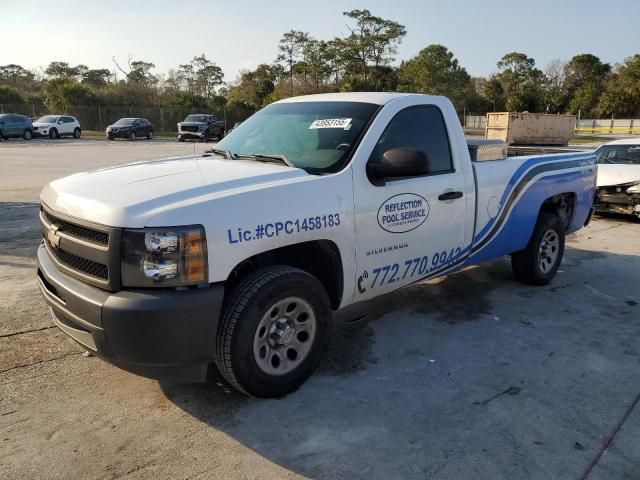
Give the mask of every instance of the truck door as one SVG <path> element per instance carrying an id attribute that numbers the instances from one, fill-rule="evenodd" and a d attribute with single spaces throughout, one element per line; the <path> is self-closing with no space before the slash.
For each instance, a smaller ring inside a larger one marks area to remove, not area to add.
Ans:
<path id="1" fill-rule="evenodd" d="M 465 238 L 468 234 L 468 215 L 474 214 L 467 208 L 467 189 L 464 171 L 460 164 L 462 158 L 456 158 L 441 109 L 438 105 L 425 104 L 408 106 L 391 113 L 392 117 L 382 132 L 369 142 L 372 148 L 369 158 L 354 162 L 354 198 L 356 214 L 356 251 L 357 273 L 354 301 L 364 300 L 412 283 L 424 278 L 442 274 L 464 256 Z M 383 161 L 384 153 L 396 149 L 411 149 L 426 153 L 429 172 L 416 175 L 381 179 L 372 177 L 366 165 Z"/>

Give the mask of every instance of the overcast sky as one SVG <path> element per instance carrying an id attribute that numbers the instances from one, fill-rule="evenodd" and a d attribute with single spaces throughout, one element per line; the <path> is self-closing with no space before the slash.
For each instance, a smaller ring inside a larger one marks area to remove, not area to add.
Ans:
<path id="1" fill-rule="evenodd" d="M 165 72 L 203 53 L 222 67 L 227 81 L 233 80 L 240 69 L 254 67 L 260 63 L 273 61 L 277 54 L 277 43 L 283 32 L 293 29 L 306 31 L 318 39 L 328 39 L 349 33 L 342 11 L 357 8 L 368 8 L 373 14 L 397 21 L 406 26 L 408 34 L 399 48 L 397 59 L 408 59 L 429 44 L 439 43 L 449 48 L 471 75 L 487 75 L 493 72 L 500 57 L 509 51 L 521 51 L 534 58 L 541 69 L 555 58 L 567 59 L 578 53 L 593 53 L 606 62 L 617 63 L 640 51 L 640 0 L 535 0 L 529 1 L 419 0 L 324 0 L 320 1 L 270 0 L 198 1 L 156 0 L 152 1 L 66 0 L 51 2 L 20 0 L 0 9 L 0 65 L 15 63 L 31 68 L 45 67 L 50 61 L 59 60 L 75 65 L 81 63 L 93 68 L 113 68 L 112 56 L 125 64 L 128 57 L 150 61 L 156 64 L 155 73 Z"/>

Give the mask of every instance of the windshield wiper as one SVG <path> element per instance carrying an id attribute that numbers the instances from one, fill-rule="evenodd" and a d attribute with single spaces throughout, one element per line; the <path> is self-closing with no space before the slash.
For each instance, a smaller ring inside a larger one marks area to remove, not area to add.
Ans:
<path id="1" fill-rule="evenodd" d="M 235 157 L 234 156 L 229 150 L 225 148 L 217 147 L 218 148 L 213 148 L 205 151 L 205 155 L 209 153 L 212 153 L 220 155 L 224 155 L 226 159 L 232 159 Z"/>
<path id="2" fill-rule="evenodd" d="M 234 158 L 243 158 L 256 159 L 254 160 L 265 162 L 280 163 L 292 168 L 296 168 L 294 164 L 284 155 L 274 154 L 243 153 L 235 154 Z"/>

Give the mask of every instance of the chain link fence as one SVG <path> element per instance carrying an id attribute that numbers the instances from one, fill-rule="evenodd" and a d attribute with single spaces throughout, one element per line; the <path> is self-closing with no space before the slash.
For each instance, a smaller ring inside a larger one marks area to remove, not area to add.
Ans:
<path id="1" fill-rule="evenodd" d="M 106 127 L 121 118 L 130 117 L 142 117 L 150 121 L 154 127 L 156 133 L 166 132 L 173 133 L 177 132 L 177 123 L 183 120 L 188 115 L 194 113 L 207 113 L 215 115 L 217 119 L 225 123 L 225 130 L 231 129 L 236 122 L 245 121 L 255 110 L 241 107 L 197 108 L 165 106 L 69 106 L 62 112 L 51 112 L 44 104 L 0 104 L 0 113 L 12 113 L 24 115 L 36 119 L 49 114 L 62 114 L 74 116 L 78 119 L 84 131 L 104 131 Z"/>
<path id="2" fill-rule="evenodd" d="M 640 119 L 580 119 L 576 128 L 576 133 L 587 134 L 618 134 L 622 135 L 631 134 L 631 135 L 640 134 Z"/>

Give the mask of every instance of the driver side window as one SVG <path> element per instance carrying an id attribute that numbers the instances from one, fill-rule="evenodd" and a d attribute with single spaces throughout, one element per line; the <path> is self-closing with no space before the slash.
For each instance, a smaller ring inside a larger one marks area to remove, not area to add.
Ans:
<path id="1" fill-rule="evenodd" d="M 400 148 L 406 148 L 424 152 L 427 156 L 429 163 L 429 174 L 449 173 L 454 171 L 448 136 L 443 116 L 439 108 L 433 105 L 419 105 L 407 108 L 397 113 L 387 126 L 377 143 L 369 160 L 370 163 L 381 163 L 383 154 L 389 150 Z"/>

